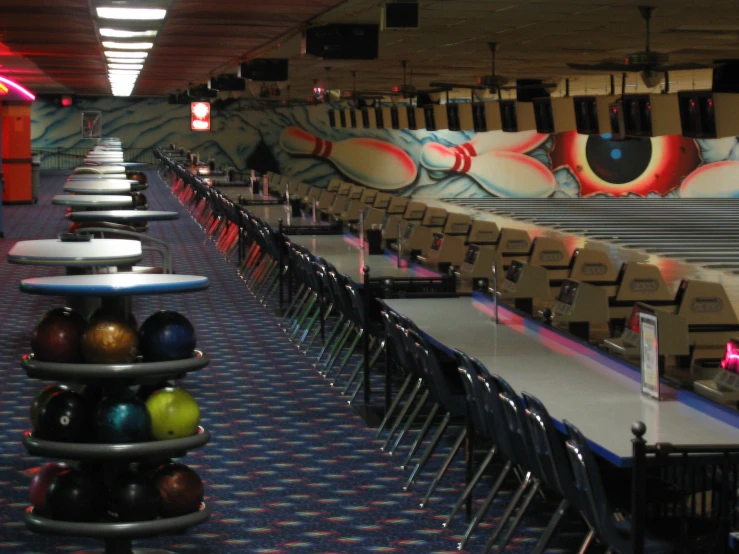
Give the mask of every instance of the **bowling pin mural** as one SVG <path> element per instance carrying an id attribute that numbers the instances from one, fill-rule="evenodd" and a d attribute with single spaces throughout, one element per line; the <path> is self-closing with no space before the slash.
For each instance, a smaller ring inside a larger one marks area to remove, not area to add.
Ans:
<path id="1" fill-rule="evenodd" d="M 683 198 L 739 198 L 739 161 L 719 161 L 699 167 L 684 179 L 679 189 L 679 195 Z"/>
<path id="2" fill-rule="evenodd" d="M 328 160 L 348 178 L 360 184 L 386 191 L 401 189 L 413 183 L 417 176 L 417 167 L 412 159 L 405 151 L 391 143 L 372 138 L 356 137 L 334 142 L 319 138 L 297 127 L 292 126 L 284 129 L 280 136 L 280 145 L 285 152 L 295 155 L 317 156 Z"/>
<path id="3" fill-rule="evenodd" d="M 437 143 L 427 143 L 423 149 L 421 162 L 429 171 L 466 174 L 489 193 L 496 196 L 513 198 L 517 197 L 538 198 L 550 196 L 557 186 L 557 181 L 550 169 L 536 159 L 521 153 L 493 150 L 477 156 L 470 156 L 460 149 L 451 149 Z"/>

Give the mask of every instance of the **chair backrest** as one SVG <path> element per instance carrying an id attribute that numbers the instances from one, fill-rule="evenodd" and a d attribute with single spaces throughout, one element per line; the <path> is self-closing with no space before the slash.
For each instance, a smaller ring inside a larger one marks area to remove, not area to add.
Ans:
<path id="1" fill-rule="evenodd" d="M 565 420 L 564 424 L 568 435 L 566 446 L 568 456 L 573 473 L 575 486 L 580 495 L 584 515 L 601 540 L 616 551 L 625 553 L 631 551 L 630 540 L 622 536 L 615 528 L 613 518 L 613 510 L 606 496 L 599 470 L 587 440 L 575 426 Z"/>
<path id="2" fill-rule="evenodd" d="M 437 399 L 446 412 L 450 412 L 455 417 L 461 417 L 465 415 L 465 402 L 464 387 L 459 372 L 448 373 L 443 371 L 436 351 L 420 333 L 414 333 L 413 337 L 418 346 L 419 361 L 430 379 L 434 382 Z"/>
<path id="3" fill-rule="evenodd" d="M 557 430 L 551 417 L 544 405 L 538 398 L 526 392 L 521 393 L 524 402 L 526 418 L 528 423 L 534 449 L 539 461 L 539 465 L 543 473 L 543 479 L 549 487 L 560 492 L 569 503 L 577 507 L 581 506 L 581 499 L 574 485 L 574 479 L 565 448 L 563 435 Z"/>
<path id="4" fill-rule="evenodd" d="M 522 400 L 507 381 L 498 375 L 494 374 L 490 378 L 497 383 L 506 424 L 509 428 L 512 445 L 516 453 L 518 464 L 524 469 L 530 471 L 538 478 L 542 478 L 542 471 L 538 463 L 538 459 L 533 448 L 533 443 L 526 420 L 525 411 Z"/>
<path id="5" fill-rule="evenodd" d="M 469 413 L 472 423 L 478 434 L 490 439 L 494 439 L 494 433 L 486 416 L 484 405 L 483 383 L 478 379 L 478 375 L 475 367 L 468 356 L 463 352 L 455 349 L 454 352 L 458 362 L 458 370 L 462 378 L 462 383 L 465 389 L 467 402 Z"/>

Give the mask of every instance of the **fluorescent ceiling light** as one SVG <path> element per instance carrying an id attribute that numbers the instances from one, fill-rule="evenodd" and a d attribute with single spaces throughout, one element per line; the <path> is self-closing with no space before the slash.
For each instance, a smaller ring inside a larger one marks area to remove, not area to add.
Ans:
<path id="1" fill-rule="evenodd" d="M 138 52 L 134 51 L 128 52 L 124 52 L 105 50 L 105 55 L 110 58 L 126 58 L 135 59 L 133 58 L 143 59 L 148 56 L 148 52 Z"/>
<path id="2" fill-rule="evenodd" d="M 154 46 L 152 42 L 129 42 L 131 43 L 116 41 L 103 41 L 102 44 L 104 48 L 114 49 L 129 50 L 145 50 L 150 49 Z"/>
<path id="3" fill-rule="evenodd" d="M 108 66 L 109 69 L 136 69 L 140 70 L 144 67 L 142 63 L 118 63 L 116 60 L 116 63 L 109 63 Z"/>
<path id="4" fill-rule="evenodd" d="M 112 58 L 108 60 L 109 63 L 124 64 L 141 64 L 145 61 L 143 59 L 135 58 L 119 58 L 115 57 L 117 58 Z"/>
<path id="5" fill-rule="evenodd" d="M 133 70 L 113 69 L 109 69 L 109 75 L 137 75 L 141 72 L 138 70 Z"/>
<path id="6" fill-rule="evenodd" d="M 101 28 L 100 31 L 101 36 L 112 38 L 152 38 L 156 36 L 158 31 L 156 30 L 132 31 L 109 28 Z"/>
<path id="7" fill-rule="evenodd" d="M 162 20 L 166 15 L 166 9 L 144 8 L 130 8 L 108 7 L 96 7 L 98 18 L 108 19 L 131 20 Z"/>

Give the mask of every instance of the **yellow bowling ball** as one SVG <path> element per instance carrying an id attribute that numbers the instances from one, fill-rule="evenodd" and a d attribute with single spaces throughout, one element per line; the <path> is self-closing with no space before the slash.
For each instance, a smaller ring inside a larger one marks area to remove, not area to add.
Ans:
<path id="1" fill-rule="evenodd" d="M 165 440 L 188 437 L 194 435 L 197 431 L 200 419 L 200 413 L 198 405 L 192 396 L 184 390 L 177 388 L 164 388 L 156 391 L 147 399 L 146 406 L 151 417 L 152 425 L 152 433 L 156 440 Z"/>

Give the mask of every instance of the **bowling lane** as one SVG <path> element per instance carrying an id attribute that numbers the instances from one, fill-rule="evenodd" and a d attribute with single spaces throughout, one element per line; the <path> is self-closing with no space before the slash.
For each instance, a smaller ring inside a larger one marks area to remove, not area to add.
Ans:
<path id="1" fill-rule="evenodd" d="M 739 228 L 735 214 L 739 206 L 739 200 L 729 199 L 447 199 L 416 198 L 430 205 L 468 214 L 473 218 L 493 221 L 499 226 L 526 230 L 534 238 L 539 236 L 556 238 L 563 241 L 570 252 L 586 246 L 606 251 L 615 264 L 632 261 L 654 264 L 660 269 L 668 284 L 674 292 L 682 279 L 697 279 L 722 283 L 735 309 L 739 314 Z"/>
<path id="2" fill-rule="evenodd" d="M 363 268 L 368 265 L 371 277 L 438 277 L 439 274 L 430 270 L 402 260 L 399 267 L 396 256 L 382 255 L 370 255 L 359 243 L 357 237 L 346 235 L 319 235 L 315 236 L 302 235 L 289 237 L 290 241 L 297 245 L 307 248 L 315 255 L 325 259 L 341 273 L 358 283 L 363 281 Z"/>

